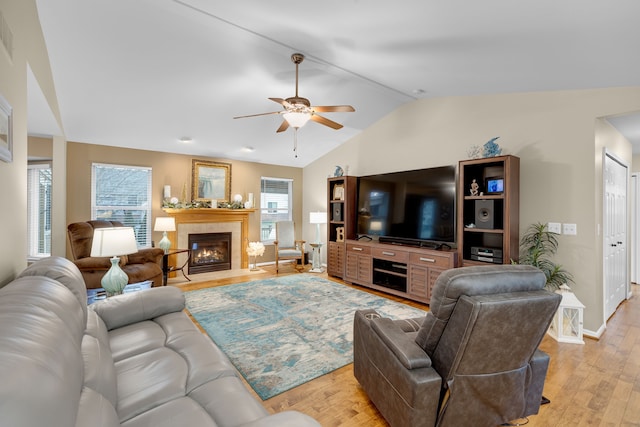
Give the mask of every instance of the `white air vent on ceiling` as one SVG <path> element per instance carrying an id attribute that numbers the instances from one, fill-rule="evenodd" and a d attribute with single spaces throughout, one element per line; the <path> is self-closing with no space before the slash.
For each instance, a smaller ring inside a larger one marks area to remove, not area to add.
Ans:
<path id="1" fill-rule="evenodd" d="M 12 60 L 13 48 L 13 34 L 10 29 L 1 11 L 0 14 L 0 39 L 8 54 Z"/>

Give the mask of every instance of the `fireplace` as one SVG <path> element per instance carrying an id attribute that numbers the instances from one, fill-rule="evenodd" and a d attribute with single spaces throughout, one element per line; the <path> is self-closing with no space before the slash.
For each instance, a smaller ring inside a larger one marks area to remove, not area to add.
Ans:
<path id="1" fill-rule="evenodd" d="M 216 233 L 190 233 L 188 236 L 188 242 L 191 252 L 188 265 L 188 270 L 189 274 L 194 274 L 226 270 L 231 270 L 232 232 L 218 232 Z"/>

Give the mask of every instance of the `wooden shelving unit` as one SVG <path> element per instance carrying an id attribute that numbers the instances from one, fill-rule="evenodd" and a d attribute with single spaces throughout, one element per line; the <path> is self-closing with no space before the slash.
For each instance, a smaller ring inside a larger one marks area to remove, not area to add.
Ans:
<path id="1" fill-rule="evenodd" d="M 519 206 L 520 158 L 510 155 L 496 157 L 459 161 L 458 204 L 458 257 L 460 265 L 506 264 L 518 259 L 519 251 Z M 487 183 L 489 179 L 502 179 L 502 190 L 488 194 Z M 478 195 L 471 195 L 473 179 L 478 185 Z"/>
<path id="2" fill-rule="evenodd" d="M 356 220 L 357 216 L 356 209 L 357 185 L 357 178 L 352 176 L 344 176 L 340 177 L 329 178 L 327 184 L 327 220 L 328 264 L 327 271 L 328 275 L 341 278 L 345 278 L 346 254 L 345 252 L 347 239 L 354 239 L 356 236 Z"/>

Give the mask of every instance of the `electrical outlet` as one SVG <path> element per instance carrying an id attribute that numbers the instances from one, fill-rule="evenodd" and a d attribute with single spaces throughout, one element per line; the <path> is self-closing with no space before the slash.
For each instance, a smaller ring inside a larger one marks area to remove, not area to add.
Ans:
<path id="1" fill-rule="evenodd" d="M 562 224 L 563 232 L 563 234 L 568 235 L 577 235 L 577 225 L 575 224 Z"/>
<path id="2" fill-rule="evenodd" d="M 561 234 L 561 225 L 560 223 L 550 222 L 547 225 L 547 227 L 548 231 L 552 233 Z"/>

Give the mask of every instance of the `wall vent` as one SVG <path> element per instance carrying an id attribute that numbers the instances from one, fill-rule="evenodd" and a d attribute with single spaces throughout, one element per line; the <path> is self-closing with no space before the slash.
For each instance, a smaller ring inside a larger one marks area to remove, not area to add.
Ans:
<path id="1" fill-rule="evenodd" d="M 0 39 L 7 53 L 12 60 L 13 58 L 13 34 L 8 25 L 1 11 L 0 12 Z"/>

